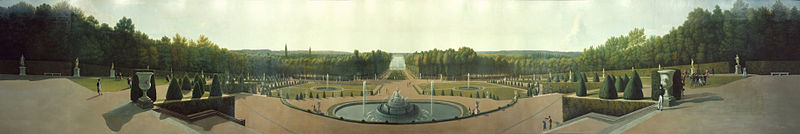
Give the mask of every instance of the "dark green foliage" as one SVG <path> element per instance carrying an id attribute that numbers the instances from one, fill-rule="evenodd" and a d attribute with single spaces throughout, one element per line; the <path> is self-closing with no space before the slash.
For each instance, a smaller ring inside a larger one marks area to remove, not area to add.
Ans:
<path id="1" fill-rule="evenodd" d="M 599 79 L 599 77 L 597 73 L 594 73 L 594 77 L 593 82 L 600 82 Z"/>
<path id="2" fill-rule="evenodd" d="M 623 78 L 623 80 L 624 80 L 622 84 L 624 85 L 622 86 L 628 85 L 626 84 L 630 82 L 630 79 L 626 73 Z"/>
<path id="3" fill-rule="evenodd" d="M 662 95 L 663 94 L 663 90 L 660 89 L 660 74 L 656 71 L 651 71 L 651 99 L 654 100 L 658 100 L 658 97 Z"/>
<path id="4" fill-rule="evenodd" d="M 199 77 L 201 76 L 196 76 L 195 81 L 195 86 L 192 91 L 192 98 L 201 98 L 205 92 L 204 91 L 205 82 L 204 78 Z"/>
<path id="5" fill-rule="evenodd" d="M 670 95 L 674 97 L 675 97 L 676 100 L 680 100 L 682 97 L 683 88 L 683 84 L 681 80 L 681 76 L 680 72 L 682 72 L 678 69 L 673 69 L 676 70 L 673 75 L 673 84 L 672 91 Z"/>
<path id="6" fill-rule="evenodd" d="M 220 85 L 220 78 L 216 75 L 214 75 L 213 78 L 211 86 L 210 95 L 208 96 L 222 96 L 222 91 Z"/>
<path id="7" fill-rule="evenodd" d="M 454 92 L 451 88 L 450 92 L 450 96 L 453 96 L 454 94 Z"/>
<path id="8" fill-rule="evenodd" d="M 143 95 L 143 93 L 140 87 L 139 86 L 139 80 L 137 75 L 133 75 L 133 77 L 131 79 L 132 89 L 129 90 L 131 91 L 130 93 L 131 101 L 136 102 L 138 102 L 138 98 L 142 97 Z"/>
<path id="9" fill-rule="evenodd" d="M 625 99 L 632 100 L 638 100 L 643 98 L 643 96 L 641 80 L 637 72 L 635 70 L 631 79 L 631 81 L 630 79 L 626 86 L 623 98 Z"/>
<path id="10" fill-rule="evenodd" d="M 614 86 L 616 87 L 616 91 L 619 92 L 624 92 L 624 89 L 625 85 L 623 84 L 625 80 L 624 79 L 623 77 L 617 77 L 617 79 L 615 81 Z"/>
<path id="11" fill-rule="evenodd" d="M 150 84 L 151 84 L 150 88 L 147 92 L 147 96 L 153 101 L 154 101 L 158 98 L 155 97 L 157 97 L 156 92 L 157 94 L 155 80 L 155 75 L 151 75 Z"/>
<path id="12" fill-rule="evenodd" d="M 170 83 L 168 89 L 166 96 L 166 100 L 179 100 L 183 98 L 183 97 L 180 90 L 181 90 L 179 85 L 177 81 L 178 81 L 177 79 L 173 78 Z"/>
<path id="13" fill-rule="evenodd" d="M 614 85 L 614 83 L 612 83 L 611 76 L 608 76 L 604 82 L 603 81 L 603 85 L 600 91 L 599 92 L 599 98 L 608 99 L 617 99 L 617 94 L 616 89 Z"/>
<path id="14" fill-rule="evenodd" d="M 184 78 L 183 78 L 180 90 L 191 90 L 191 83 L 188 77 L 184 76 Z"/>
<path id="15" fill-rule="evenodd" d="M 585 84 L 585 83 L 582 79 L 580 82 L 579 80 L 579 85 L 576 90 L 576 95 L 579 96 L 586 96 L 587 94 L 587 90 Z"/>
<path id="16" fill-rule="evenodd" d="M 560 76 L 556 76 L 555 81 L 556 82 L 560 82 Z"/>

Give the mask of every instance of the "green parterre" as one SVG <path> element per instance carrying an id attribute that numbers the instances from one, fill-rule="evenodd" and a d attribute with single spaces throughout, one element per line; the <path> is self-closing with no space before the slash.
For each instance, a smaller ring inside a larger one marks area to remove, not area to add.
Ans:
<path id="1" fill-rule="evenodd" d="M 514 91 L 516 91 L 519 97 L 527 97 L 526 90 L 517 89 L 509 87 L 493 84 L 481 82 L 471 82 L 469 86 L 472 87 L 479 87 L 475 90 L 465 89 L 458 89 L 458 87 L 466 87 L 468 82 L 450 82 L 448 83 L 434 83 L 434 96 L 457 96 L 475 98 L 490 98 L 498 100 L 506 100 L 513 99 L 514 95 Z M 417 89 L 417 92 L 424 94 L 430 94 L 430 83 L 416 85 Z"/>
<path id="2" fill-rule="evenodd" d="M 284 98 L 293 99 L 316 98 L 341 97 L 347 97 L 362 96 L 362 85 L 348 84 L 337 84 L 331 83 L 327 86 L 337 88 L 336 90 L 320 90 L 314 89 L 320 87 L 326 87 L 325 83 L 308 82 L 310 83 L 307 83 L 295 86 L 287 87 L 276 90 L 272 90 L 272 96 L 277 97 L 281 92 Z M 377 85 L 373 83 L 367 83 L 367 90 L 366 95 L 373 95 L 378 93 L 383 88 L 382 85 Z"/>

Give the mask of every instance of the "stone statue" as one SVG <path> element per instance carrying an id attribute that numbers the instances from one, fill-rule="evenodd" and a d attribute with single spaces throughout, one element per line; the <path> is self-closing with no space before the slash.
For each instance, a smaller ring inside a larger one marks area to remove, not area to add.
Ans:
<path id="1" fill-rule="evenodd" d="M 740 65 L 740 59 L 738 55 L 738 53 L 735 58 L 736 62 L 736 65 Z"/>
<path id="2" fill-rule="evenodd" d="M 114 70 L 114 63 L 112 63 L 111 66 L 111 70 Z"/>
<path id="3" fill-rule="evenodd" d="M 23 54 L 20 58 L 20 66 L 23 66 L 24 68 L 25 64 L 24 60 L 24 56 Z"/>
<path id="4" fill-rule="evenodd" d="M 661 64 L 659 64 L 658 67 L 659 70 L 663 69 L 662 68 Z"/>
<path id="5" fill-rule="evenodd" d="M 80 68 L 78 67 L 79 65 L 79 58 L 76 58 L 75 61 L 75 68 Z"/>

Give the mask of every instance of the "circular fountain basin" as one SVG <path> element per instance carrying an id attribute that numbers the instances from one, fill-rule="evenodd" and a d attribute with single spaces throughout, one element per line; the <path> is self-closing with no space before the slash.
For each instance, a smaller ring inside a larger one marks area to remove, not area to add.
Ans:
<path id="1" fill-rule="evenodd" d="M 459 86 L 461 87 L 456 87 L 456 89 L 463 90 L 478 90 L 482 89 L 482 87 L 474 86 Z"/>
<path id="2" fill-rule="evenodd" d="M 434 120 L 441 120 L 459 117 L 463 114 L 462 106 L 450 102 L 434 100 L 433 105 L 433 114 L 431 114 L 431 101 L 415 100 L 407 102 L 407 104 L 414 108 L 407 112 L 388 113 L 385 108 L 381 108 L 388 101 L 367 101 L 363 106 L 361 101 L 348 102 L 335 107 L 333 111 L 335 116 L 350 120 L 376 122 L 406 123 L 419 122 L 424 122 Z"/>
<path id="3" fill-rule="evenodd" d="M 316 88 L 312 88 L 316 90 L 327 91 L 331 91 L 340 90 L 340 88 L 336 87 L 314 87 Z"/>

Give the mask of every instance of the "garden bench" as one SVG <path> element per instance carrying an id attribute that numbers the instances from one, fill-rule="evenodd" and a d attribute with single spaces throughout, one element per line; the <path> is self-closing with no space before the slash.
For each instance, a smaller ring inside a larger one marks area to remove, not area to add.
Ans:
<path id="1" fill-rule="evenodd" d="M 787 75 L 788 77 L 789 73 L 790 72 L 770 72 L 770 75 L 779 75 L 777 76 L 783 75 Z"/>
<path id="2" fill-rule="evenodd" d="M 61 76 L 61 73 L 43 73 L 43 75 L 48 76 Z"/>

